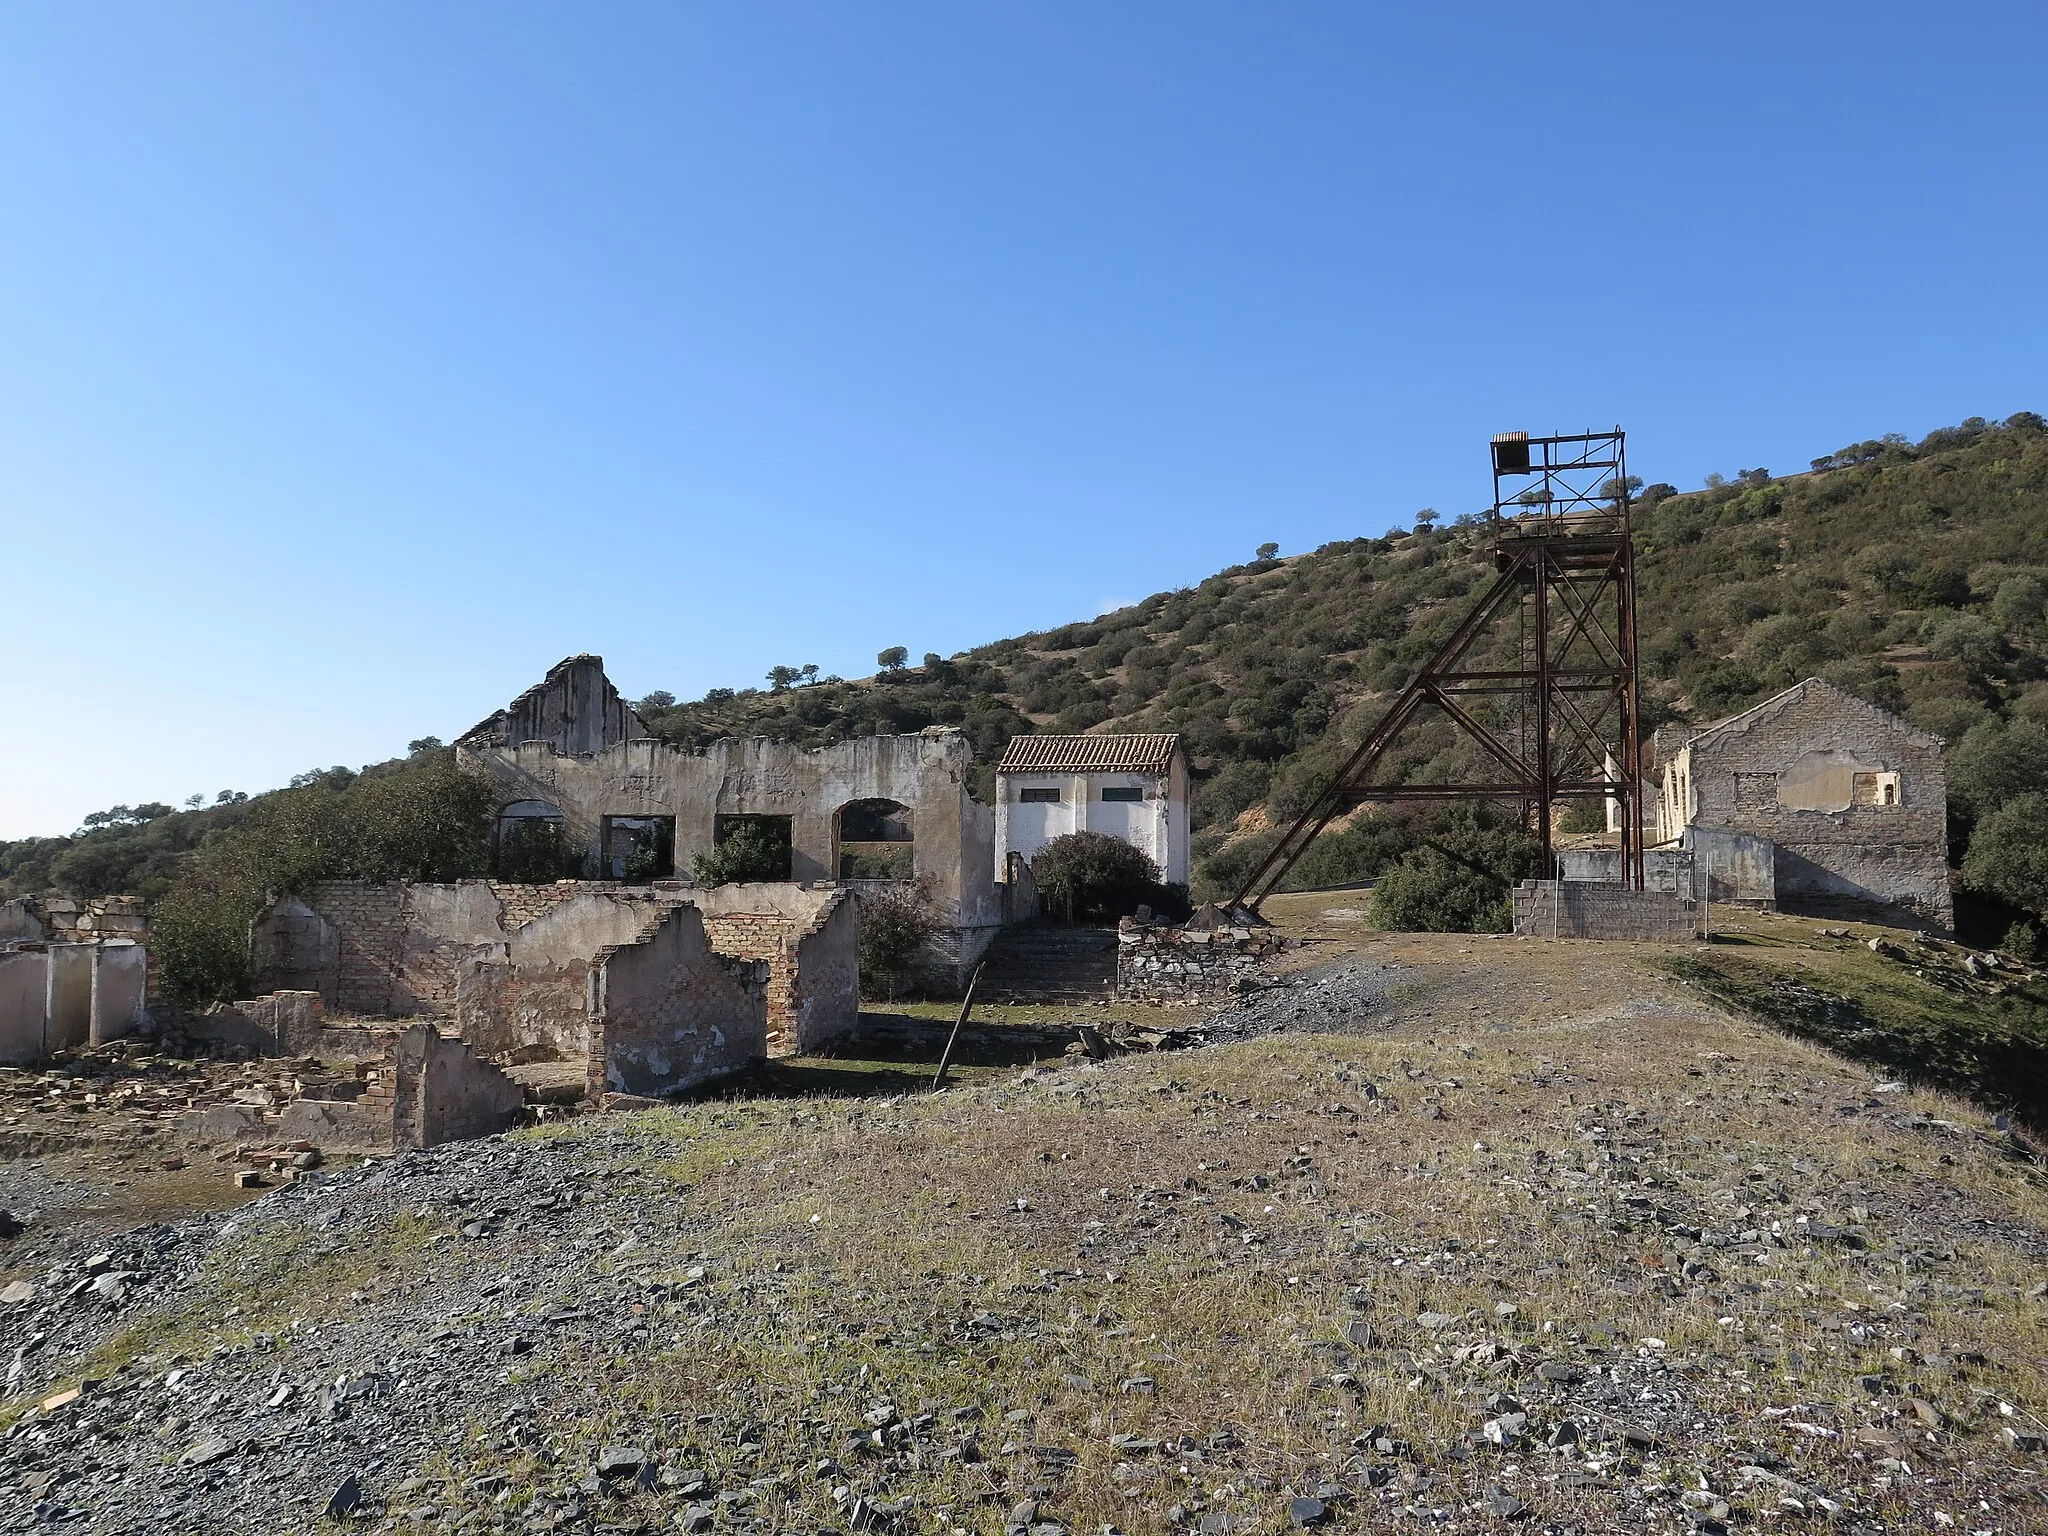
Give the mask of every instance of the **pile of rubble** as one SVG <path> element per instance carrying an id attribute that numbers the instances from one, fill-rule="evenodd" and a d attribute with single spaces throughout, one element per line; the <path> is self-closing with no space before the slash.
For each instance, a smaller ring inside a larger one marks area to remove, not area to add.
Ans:
<path id="1" fill-rule="evenodd" d="M 1304 942 L 1277 934 L 1254 913 L 1205 905 L 1182 925 L 1156 921 L 1149 908 L 1140 907 L 1136 916 L 1121 919 L 1118 936 L 1117 991 L 1126 999 L 1162 1003 L 1193 1002 L 1253 990 L 1260 964 Z"/>

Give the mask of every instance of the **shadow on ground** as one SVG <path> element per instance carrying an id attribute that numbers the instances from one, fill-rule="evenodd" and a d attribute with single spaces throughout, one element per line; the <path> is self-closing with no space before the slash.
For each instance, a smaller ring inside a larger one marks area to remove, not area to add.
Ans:
<path id="1" fill-rule="evenodd" d="M 952 1021 L 894 1012 L 862 1011 L 858 1032 L 819 1055 L 773 1058 L 716 1085 L 697 1097 L 890 1097 L 929 1089 L 952 1028 Z M 1069 1043 L 1078 1038 L 1078 1025 L 1001 1026 L 971 1024 L 962 1031 L 948 1070 L 948 1082 L 970 1083 L 1016 1071 L 1040 1061 L 1061 1059 Z"/>

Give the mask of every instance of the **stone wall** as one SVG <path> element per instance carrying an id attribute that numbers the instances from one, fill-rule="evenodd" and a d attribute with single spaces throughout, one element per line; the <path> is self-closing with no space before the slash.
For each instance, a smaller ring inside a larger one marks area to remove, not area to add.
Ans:
<path id="1" fill-rule="evenodd" d="M 1136 1000 L 1171 1003 L 1223 996 L 1236 990 L 1240 981 L 1253 976 L 1262 960 L 1277 949 L 1277 942 L 1257 929 L 1230 929 L 1201 932 L 1133 925 L 1119 929 L 1117 988 L 1119 995 Z"/>
<path id="2" fill-rule="evenodd" d="M 1812 679 L 1692 738 L 1676 750 L 1665 768 L 1664 801 L 1678 821 L 1693 827 L 1746 833 L 1775 843 L 1774 891 L 1781 904 L 1846 903 L 1895 908 L 1945 929 L 1953 923 L 1948 876 L 1945 779 L 1940 740 L 1822 680 Z"/>
<path id="3" fill-rule="evenodd" d="M 1636 891 L 1615 883 L 1567 881 L 1522 881 L 1513 892 L 1514 930 L 1519 936 L 1657 942 L 1687 942 L 1698 933 L 1696 904 L 1670 892 Z"/>
<path id="4" fill-rule="evenodd" d="M 690 906 L 672 908 L 649 936 L 600 955 L 592 979 L 591 1065 L 593 1097 L 607 1092 L 653 1096 L 668 1095 L 743 1068 L 767 1055 L 766 966 L 758 961 L 728 959 L 712 950 L 701 914 Z"/>

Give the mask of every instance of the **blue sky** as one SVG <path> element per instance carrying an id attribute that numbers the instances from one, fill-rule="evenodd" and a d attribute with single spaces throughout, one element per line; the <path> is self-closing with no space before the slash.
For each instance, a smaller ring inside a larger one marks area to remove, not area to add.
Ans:
<path id="1" fill-rule="evenodd" d="M 2034 5 L 1370 6 L 1353 3 L 829 4 L 38 4 L 0 3 L 0 520 L 9 729 L 0 735 L 0 837 L 65 831 L 103 805 L 272 787 L 303 768 L 386 758 L 423 733 L 452 737 L 575 651 L 599 651 L 627 694 L 755 683 L 777 662 L 861 675 L 884 645 L 950 652 L 1196 580 L 1272 538 L 1289 552 L 1484 503 L 1488 435 L 1624 424 L 1635 471 L 1684 486 L 1757 465 L 1785 471 L 1855 439 L 2043 408 L 2044 13 Z"/>

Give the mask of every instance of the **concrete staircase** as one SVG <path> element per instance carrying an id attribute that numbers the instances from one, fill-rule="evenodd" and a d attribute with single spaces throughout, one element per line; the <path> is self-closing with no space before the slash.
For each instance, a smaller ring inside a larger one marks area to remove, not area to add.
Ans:
<path id="1" fill-rule="evenodd" d="M 985 954 L 985 969 L 977 995 L 978 1002 L 1008 1003 L 1100 1001 L 1110 996 L 1115 985 L 1118 938 L 1115 929 L 1031 924 L 1004 929 Z"/>

